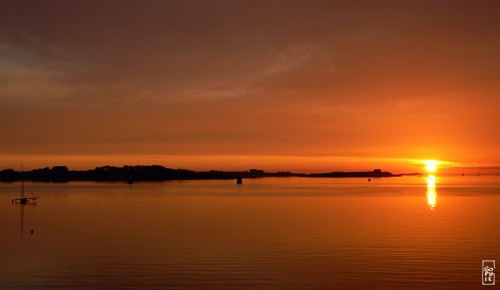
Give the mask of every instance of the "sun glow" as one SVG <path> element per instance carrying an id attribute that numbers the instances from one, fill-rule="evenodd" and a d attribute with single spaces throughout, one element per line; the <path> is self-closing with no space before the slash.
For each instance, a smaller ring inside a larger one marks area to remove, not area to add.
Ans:
<path id="1" fill-rule="evenodd" d="M 425 167 L 428 172 L 431 173 L 435 172 L 437 170 L 437 166 L 439 163 L 438 161 L 432 160 L 426 160 L 425 162 L 424 160 Z"/>

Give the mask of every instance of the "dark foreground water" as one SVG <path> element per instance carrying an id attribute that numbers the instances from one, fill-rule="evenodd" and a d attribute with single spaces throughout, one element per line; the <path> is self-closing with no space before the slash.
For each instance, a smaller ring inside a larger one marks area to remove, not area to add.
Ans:
<path id="1" fill-rule="evenodd" d="M 60 183 L 26 183 L 26 189 L 40 196 L 37 205 L 10 205 L 10 200 L 18 195 L 20 183 L 0 183 L 0 289 L 495 289 L 499 286 L 481 286 L 483 259 L 500 259 L 500 176 L 458 176 L 429 178 L 407 177 L 383 179 L 339 179 L 273 178 L 246 180 L 239 186 L 233 181 L 195 181 L 129 184 L 80 182 Z"/>

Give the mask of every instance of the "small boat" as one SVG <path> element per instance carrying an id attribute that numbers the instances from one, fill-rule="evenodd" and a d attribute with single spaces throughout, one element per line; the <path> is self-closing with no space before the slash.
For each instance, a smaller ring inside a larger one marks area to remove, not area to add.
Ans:
<path id="1" fill-rule="evenodd" d="M 15 204 L 28 204 L 36 202 L 34 201 L 39 197 L 20 197 L 22 198 L 12 199 L 12 203 Z"/>
<path id="2" fill-rule="evenodd" d="M 24 190 L 24 180 L 25 179 L 21 178 L 21 197 L 19 198 L 12 199 L 12 203 L 15 204 L 26 204 L 35 203 L 38 198 L 38 196 L 36 197 L 26 197 Z"/>

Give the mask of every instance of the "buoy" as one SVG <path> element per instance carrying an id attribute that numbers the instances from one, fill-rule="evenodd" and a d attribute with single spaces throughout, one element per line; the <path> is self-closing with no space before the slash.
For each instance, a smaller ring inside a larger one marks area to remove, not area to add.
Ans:
<path id="1" fill-rule="evenodd" d="M 237 184 L 242 184 L 242 178 L 243 177 L 239 176 L 237 178 Z"/>
<path id="2" fill-rule="evenodd" d="M 369 177 L 368 181 L 371 182 L 371 179 Z"/>

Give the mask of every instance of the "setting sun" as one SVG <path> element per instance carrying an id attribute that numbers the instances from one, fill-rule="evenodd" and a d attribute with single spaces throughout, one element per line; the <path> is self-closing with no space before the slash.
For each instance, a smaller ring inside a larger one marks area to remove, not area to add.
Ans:
<path id="1" fill-rule="evenodd" d="M 425 167 L 427 171 L 431 173 L 436 171 L 438 163 L 437 161 L 429 160 L 427 161 L 425 161 L 426 167 Z"/>

